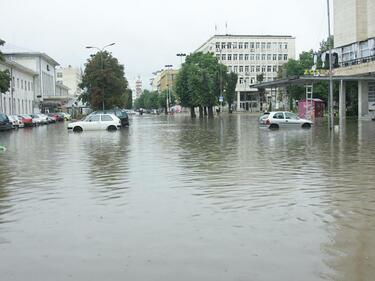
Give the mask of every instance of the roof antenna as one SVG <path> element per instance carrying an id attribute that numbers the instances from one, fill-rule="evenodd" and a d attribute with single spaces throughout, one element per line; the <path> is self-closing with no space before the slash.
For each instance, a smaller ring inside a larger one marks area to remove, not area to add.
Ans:
<path id="1" fill-rule="evenodd" d="M 217 35 L 217 24 L 215 24 L 215 35 Z"/>
<path id="2" fill-rule="evenodd" d="M 225 32 L 226 30 L 226 35 L 228 35 L 228 25 L 226 20 L 225 25 L 225 30 L 226 28 Z"/>

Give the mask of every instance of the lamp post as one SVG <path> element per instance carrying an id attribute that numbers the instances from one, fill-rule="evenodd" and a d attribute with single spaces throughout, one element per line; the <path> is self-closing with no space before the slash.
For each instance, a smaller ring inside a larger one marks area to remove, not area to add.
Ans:
<path id="1" fill-rule="evenodd" d="M 181 64 L 182 66 L 183 57 L 186 57 L 186 54 L 184 53 L 179 53 L 175 55 L 181 58 L 180 59 Z"/>
<path id="2" fill-rule="evenodd" d="M 170 109 L 169 111 L 169 106 L 171 101 L 170 96 L 170 71 L 173 66 L 174 65 L 165 65 L 165 66 L 167 69 L 167 87 L 168 91 L 166 103 L 167 107 L 167 110 L 169 113 Z"/>
<path id="3" fill-rule="evenodd" d="M 101 48 L 93 46 L 86 46 L 86 49 L 94 49 L 98 50 L 99 54 L 100 54 L 102 70 L 102 74 L 104 77 L 104 67 L 103 52 L 106 48 L 112 46 L 116 44 L 114 43 L 110 43 L 112 44 L 105 45 L 105 46 Z M 102 93 L 102 109 L 104 112 L 105 108 L 105 95 L 104 88 L 104 84 L 103 82 Z"/>
<path id="4" fill-rule="evenodd" d="M 333 46 L 329 46 L 329 79 L 330 85 L 329 98 L 329 114 L 328 121 L 330 130 L 332 130 L 334 126 L 333 109 L 333 88 L 332 59 L 332 50 Z M 327 0 L 327 4 L 328 24 L 328 36 L 329 36 L 328 41 L 330 44 L 331 34 L 331 28 L 330 9 L 330 5 L 329 0 Z"/>

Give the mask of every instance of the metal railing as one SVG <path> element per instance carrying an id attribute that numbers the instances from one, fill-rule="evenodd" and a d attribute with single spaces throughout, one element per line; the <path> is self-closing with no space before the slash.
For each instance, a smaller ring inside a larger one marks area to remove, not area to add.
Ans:
<path id="1" fill-rule="evenodd" d="M 370 62 L 375 61 L 375 55 L 371 55 L 373 56 L 369 56 L 352 60 L 340 62 L 339 61 L 338 65 L 334 66 L 334 68 L 345 67 L 356 65 L 357 65 Z"/>

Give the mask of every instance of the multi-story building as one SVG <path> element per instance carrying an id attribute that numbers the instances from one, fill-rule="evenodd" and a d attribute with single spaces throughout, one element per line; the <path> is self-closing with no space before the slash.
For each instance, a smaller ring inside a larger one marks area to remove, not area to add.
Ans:
<path id="1" fill-rule="evenodd" d="M 276 79 L 279 67 L 291 59 L 295 59 L 295 37 L 290 36 L 268 35 L 216 35 L 212 37 L 196 50 L 196 52 L 211 52 L 215 54 L 219 61 L 228 67 L 228 71 L 237 73 L 239 77 L 236 89 L 237 95 L 237 100 L 236 104 L 237 110 L 250 110 L 255 109 L 259 110 L 259 95 L 257 89 L 251 89 L 250 85 L 257 83 L 257 75 L 263 74 L 264 81 L 271 81 Z"/>
<path id="2" fill-rule="evenodd" d="M 334 75 L 339 76 L 362 76 L 374 78 L 375 68 L 375 0 L 334 0 L 334 45 L 335 49 L 333 50 L 334 58 Z M 365 118 L 369 117 L 369 109 L 375 109 L 375 82 L 368 80 L 358 80 L 358 112 L 359 118 Z M 343 80 L 340 85 L 340 116 L 345 117 L 345 81 Z"/>
<path id="3" fill-rule="evenodd" d="M 68 102 L 68 96 L 61 96 L 60 93 L 66 93 L 65 89 L 56 93 L 56 67 L 60 64 L 46 54 L 38 52 L 14 52 L 10 53 L 4 53 L 5 57 L 10 61 L 15 62 L 37 73 L 37 74 L 34 80 L 34 98 L 35 96 L 33 112 L 39 112 L 39 110 L 46 111 L 60 109 Z"/>
<path id="4" fill-rule="evenodd" d="M 162 92 L 167 90 L 171 91 L 173 90 L 173 86 L 175 82 L 178 71 L 179 70 L 173 69 L 165 69 L 161 71 L 160 75 L 159 92 Z"/>
<path id="5" fill-rule="evenodd" d="M 160 92 L 160 82 L 162 70 L 157 70 L 159 71 L 153 72 L 154 77 L 153 78 L 152 77 L 150 82 L 151 90 L 154 91 Z"/>
<path id="6" fill-rule="evenodd" d="M 34 82 L 36 79 L 38 74 L 34 71 L 15 62 L 8 60 L 3 61 L 5 62 L 0 62 L 0 71 L 7 70 L 9 71 L 11 77 L 11 81 L 10 86 L 8 91 L 4 93 L 0 93 L 0 112 L 10 115 L 15 114 L 30 114 L 34 112 L 34 102 L 35 98 L 34 93 Z"/>
<path id="7" fill-rule="evenodd" d="M 63 84 L 69 88 L 69 97 L 75 99 L 79 97 L 81 95 L 82 91 L 79 85 L 81 85 L 80 84 L 82 80 L 82 74 L 80 69 L 78 68 L 73 67 L 70 65 L 67 67 L 61 67 L 56 69 L 56 81 Z"/>
<path id="8" fill-rule="evenodd" d="M 142 87 L 142 81 L 140 77 L 138 77 L 135 82 L 135 92 L 136 98 L 139 98 L 141 95 L 143 90 Z"/>

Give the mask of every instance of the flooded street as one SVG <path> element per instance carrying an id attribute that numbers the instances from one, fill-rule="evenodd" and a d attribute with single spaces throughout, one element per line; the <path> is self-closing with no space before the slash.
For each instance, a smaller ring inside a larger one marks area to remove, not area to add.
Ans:
<path id="1" fill-rule="evenodd" d="M 85 132 L 81 134 L 68 133 L 64 123 L 0 134 L 0 144 L 7 147 L 7 152 L 0 152 L 0 280 L 125 280 L 182 281 L 203 280 L 207 281 L 250 280 L 340 280 L 344 281 L 373 280 L 375 273 L 375 122 L 348 121 L 344 129 L 336 132 L 332 140 L 325 124 L 319 124 L 310 130 L 289 130 L 271 131 L 257 127 L 257 117 L 248 115 L 225 116 L 208 121 L 181 116 L 147 116 L 131 118 L 130 127 L 117 132 Z"/>

